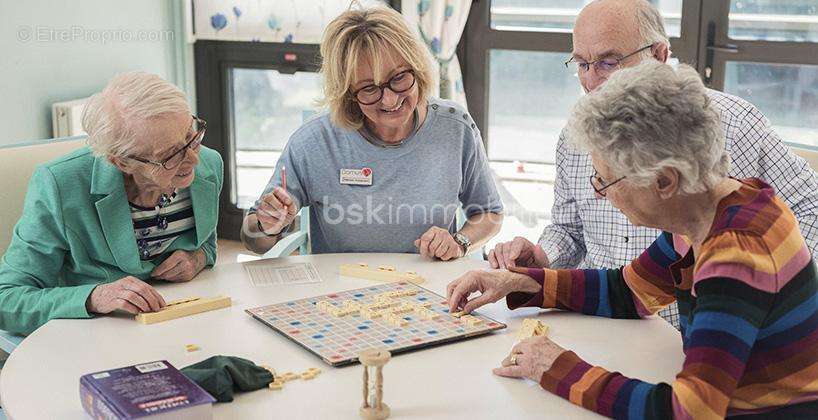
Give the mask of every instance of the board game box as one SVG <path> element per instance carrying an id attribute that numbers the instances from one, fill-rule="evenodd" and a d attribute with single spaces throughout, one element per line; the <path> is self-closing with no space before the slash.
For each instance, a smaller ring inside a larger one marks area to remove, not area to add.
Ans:
<path id="1" fill-rule="evenodd" d="M 139 418 L 162 419 L 170 418 L 179 420 L 212 418 L 212 405 L 216 400 L 204 390 L 185 376 L 167 361 L 163 360 L 83 375 L 80 379 L 80 397 L 84 409 L 94 419 L 135 419 Z"/>

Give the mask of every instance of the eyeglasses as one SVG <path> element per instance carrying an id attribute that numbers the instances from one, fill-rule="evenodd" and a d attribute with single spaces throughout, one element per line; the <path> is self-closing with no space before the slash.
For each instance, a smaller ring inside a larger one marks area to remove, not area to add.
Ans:
<path id="1" fill-rule="evenodd" d="M 384 88 L 388 88 L 395 93 L 402 93 L 409 90 L 414 86 L 416 80 L 415 75 L 413 70 L 405 70 L 397 74 L 391 78 L 385 83 L 378 85 L 369 85 L 355 91 L 351 94 L 355 101 L 362 105 L 372 105 L 380 101 L 383 96 Z"/>
<path id="2" fill-rule="evenodd" d="M 593 173 L 590 177 L 590 182 L 595 192 L 602 197 L 606 197 L 607 193 L 606 190 L 612 186 L 625 179 L 627 177 L 623 176 L 616 180 L 606 185 L 595 169 Z M 598 184 L 601 187 L 597 187 Z"/>
<path id="3" fill-rule="evenodd" d="M 575 61 L 575 57 L 573 56 L 563 63 L 568 68 L 571 63 L 575 64 L 578 72 L 588 72 L 592 65 L 597 73 L 608 74 L 616 70 L 620 67 L 622 61 L 653 46 L 653 44 L 650 44 L 620 58 L 606 58 L 590 62 Z"/>
<path id="4" fill-rule="evenodd" d="M 145 164 L 151 164 L 169 170 L 175 169 L 185 159 L 188 149 L 195 151 L 199 149 L 205 133 L 207 125 L 205 121 L 193 115 L 193 120 L 189 136 L 190 140 L 181 148 L 166 158 L 159 161 L 153 161 L 133 156 L 129 156 L 129 158 Z"/>

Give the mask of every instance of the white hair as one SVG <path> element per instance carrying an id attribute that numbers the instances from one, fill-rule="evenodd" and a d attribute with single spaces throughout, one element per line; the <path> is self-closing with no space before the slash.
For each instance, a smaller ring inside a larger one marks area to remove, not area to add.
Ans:
<path id="1" fill-rule="evenodd" d="M 636 23 L 642 41 L 640 46 L 653 45 L 659 43 L 666 45 L 669 51 L 670 47 L 670 42 L 666 32 L 663 19 L 660 12 L 656 6 L 646 0 L 636 0 L 634 8 Z M 648 58 L 652 56 L 652 52 L 649 48 L 641 53 L 643 58 Z"/>
<path id="2" fill-rule="evenodd" d="M 190 114 L 190 109 L 184 93 L 177 87 L 156 75 L 143 72 L 130 72 L 116 75 L 101 92 L 92 96 L 83 111 L 82 122 L 83 128 L 88 134 L 88 143 L 95 155 L 105 157 L 115 156 L 121 157 L 130 156 L 137 146 L 134 126 L 152 119 L 170 114 L 183 113 Z"/>
<path id="3" fill-rule="evenodd" d="M 633 183 L 644 186 L 654 182 L 659 172 L 665 168 L 675 168 L 680 174 L 680 191 L 689 194 L 702 192 L 712 188 L 726 175 L 730 165 L 730 159 L 726 151 L 718 112 L 712 105 L 697 71 L 688 65 L 680 65 L 677 69 L 654 60 L 646 60 L 642 64 L 615 72 L 605 84 L 597 90 L 581 98 L 575 106 L 567 128 L 567 137 L 573 145 L 596 155 L 606 163 L 616 178 L 625 176 Z"/>

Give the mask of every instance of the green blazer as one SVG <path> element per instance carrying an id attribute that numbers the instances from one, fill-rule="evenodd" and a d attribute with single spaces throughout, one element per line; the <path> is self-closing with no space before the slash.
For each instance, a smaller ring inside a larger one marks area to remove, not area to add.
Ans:
<path id="1" fill-rule="evenodd" d="M 85 303 L 95 286 L 131 276 L 146 280 L 155 267 L 154 263 L 140 260 L 122 173 L 105 159 L 95 157 L 87 147 L 37 167 L 29 185 L 22 216 L 15 226 L 11 242 L 0 264 L 0 329 L 15 333 L 28 334 L 51 319 L 60 318 L 89 318 Z M 209 267 L 215 263 L 217 250 L 216 239 L 219 199 L 223 178 L 223 163 L 219 154 L 203 146 L 200 150 L 200 161 L 195 170 L 195 179 L 190 188 L 196 229 L 177 238 L 167 251 L 204 249 Z"/>

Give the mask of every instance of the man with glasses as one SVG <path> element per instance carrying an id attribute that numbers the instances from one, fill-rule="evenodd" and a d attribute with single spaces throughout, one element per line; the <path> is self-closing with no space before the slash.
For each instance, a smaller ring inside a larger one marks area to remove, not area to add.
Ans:
<path id="1" fill-rule="evenodd" d="M 558 143 L 554 206 L 552 210 L 552 224 L 546 227 L 537 245 L 521 237 L 498 245 L 489 253 L 489 260 L 493 267 L 531 266 L 557 268 L 618 268 L 630 262 L 652 243 L 659 234 L 657 230 L 634 226 L 604 198 L 605 192 L 619 180 L 604 180 L 595 175 L 588 155 L 568 148 L 564 129 Z M 818 248 L 818 177 L 805 161 L 791 152 L 758 109 L 742 99 L 709 89 L 708 97 L 719 111 L 727 150 L 733 161 L 729 175 L 738 178 L 757 177 L 772 185 L 777 193 L 795 213 L 802 233 L 813 255 Z M 654 59 L 666 63 L 670 55 L 669 42 L 659 10 L 645 0 L 597 0 L 586 6 L 578 16 L 573 32 L 573 54 L 565 63 L 570 70 L 575 70 L 585 92 L 590 95 L 618 69 L 637 65 L 644 60 Z M 677 306 L 673 304 L 659 313 L 678 328 L 679 323 Z"/>

